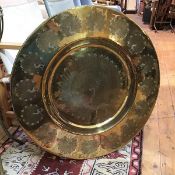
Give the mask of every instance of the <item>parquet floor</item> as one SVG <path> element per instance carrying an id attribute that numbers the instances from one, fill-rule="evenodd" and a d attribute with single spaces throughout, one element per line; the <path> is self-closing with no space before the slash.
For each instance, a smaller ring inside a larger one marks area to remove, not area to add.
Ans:
<path id="1" fill-rule="evenodd" d="M 143 24 L 140 16 L 136 15 L 129 15 L 130 18 L 134 20 L 137 24 L 143 28 L 151 39 L 156 49 L 158 55 L 160 67 L 160 73 L 161 77 L 159 94 L 156 105 L 152 114 L 149 120 L 145 126 L 144 129 L 143 155 L 142 166 L 142 175 L 175 175 L 175 35 L 169 31 L 160 31 L 156 33 L 150 30 L 148 26 Z"/>

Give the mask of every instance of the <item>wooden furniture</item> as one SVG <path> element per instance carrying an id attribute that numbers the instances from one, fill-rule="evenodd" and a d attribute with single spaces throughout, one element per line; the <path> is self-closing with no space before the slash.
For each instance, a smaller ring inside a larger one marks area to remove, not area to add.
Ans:
<path id="1" fill-rule="evenodd" d="M 9 95 L 8 91 L 7 90 L 7 85 L 1 78 L 0 87 L 0 110 L 2 114 L 4 123 L 6 127 L 7 127 L 11 126 L 12 122 L 11 124 L 11 115 L 9 118 L 8 114 L 10 110 Z M 10 113 L 13 115 L 14 115 L 14 113 Z"/>
<path id="2" fill-rule="evenodd" d="M 0 157 L 0 175 L 4 175 L 4 170 L 3 169 L 1 155 Z"/>
<path id="3" fill-rule="evenodd" d="M 169 25 L 172 31 L 173 33 L 174 31 L 172 24 L 172 17 L 170 12 L 172 11 L 170 11 L 172 4 L 173 6 L 172 2 L 174 1 L 170 0 L 168 0 L 161 2 L 163 1 L 157 1 L 157 0 L 153 2 L 152 7 L 152 14 L 150 22 L 150 28 L 156 29 L 155 30 L 156 33 L 157 31 L 157 25 L 161 26 L 167 24 Z M 167 19 L 170 18 L 170 20 Z"/>
<path id="4" fill-rule="evenodd" d="M 175 19 L 175 0 L 173 4 L 172 2 L 170 9 L 169 16 L 171 19 Z"/>
<path id="5" fill-rule="evenodd" d="M 0 49 L 12 49 L 16 50 L 20 49 L 20 48 L 22 45 L 22 43 L 15 43 L 5 42 L 1 42 L 0 45 Z"/>
<path id="6" fill-rule="evenodd" d="M 154 20 L 155 15 L 158 4 L 158 0 L 157 0 L 153 2 L 152 3 L 152 13 L 150 21 L 150 28 L 153 28 Z"/>

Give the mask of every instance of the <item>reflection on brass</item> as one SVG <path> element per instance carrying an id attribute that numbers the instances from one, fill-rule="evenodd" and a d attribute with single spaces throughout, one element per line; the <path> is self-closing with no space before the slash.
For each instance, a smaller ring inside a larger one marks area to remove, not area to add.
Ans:
<path id="1" fill-rule="evenodd" d="M 104 155 L 116 150 L 127 143 L 144 125 L 148 119 L 154 106 L 157 97 L 159 85 L 159 69 L 157 57 L 155 50 L 148 36 L 133 22 L 124 15 L 104 7 L 88 6 L 72 9 L 57 15 L 43 23 L 39 28 L 34 31 L 24 44 L 17 57 L 12 72 L 11 87 L 13 107 L 24 130 L 32 139 L 37 144 L 46 150 L 56 155 L 76 159 L 92 158 Z"/>
<path id="2" fill-rule="evenodd" d="M 42 89 L 45 108 L 50 116 L 59 125 L 70 132 L 81 134 L 96 134 L 107 130 L 115 125 L 125 115 L 132 104 L 135 97 L 136 87 L 136 82 L 135 71 L 129 56 L 127 54 L 122 48 L 112 41 L 108 39 L 98 38 L 85 38 L 87 39 L 78 40 L 64 47 L 52 59 L 46 69 L 43 78 Z"/>

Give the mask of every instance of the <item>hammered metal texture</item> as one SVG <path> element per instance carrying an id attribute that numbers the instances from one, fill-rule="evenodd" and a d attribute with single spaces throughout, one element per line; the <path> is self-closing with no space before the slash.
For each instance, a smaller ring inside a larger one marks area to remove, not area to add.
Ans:
<path id="1" fill-rule="evenodd" d="M 11 90 L 13 106 L 19 121 L 24 130 L 32 139 L 37 144 L 47 151 L 59 156 L 77 159 L 93 158 L 107 154 L 116 150 L 129 142 L 144 125 L 148 119 L 151 113 L 157 98 L 159 86 L 159 68 L 157 56 L 152 43 L 146 34 L 133 22 L 124 15 L 107 8 L 94 6 L 85 6 L 66 11 L 55 16 L 49 19 L 37 28 L 26 41 L 18 54 L 13 67 L 11 82 Z"/>

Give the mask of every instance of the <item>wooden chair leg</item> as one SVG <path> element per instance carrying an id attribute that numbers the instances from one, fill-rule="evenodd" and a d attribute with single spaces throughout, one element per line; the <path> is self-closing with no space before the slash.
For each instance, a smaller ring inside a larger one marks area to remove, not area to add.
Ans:
<path id="1" fill-rule="evenodd" d="M 175 33 L 175 31 L 172 24 L 172 17 L 170 22 L 171 32 L 174 33 Z"/>
<path id="2" fill-rule="evenodd" d="M 0 175 L 4 175 L 4 170 L 2 164 L 2 160 L 0 155 Z"/>
<path id="3" fill-rule="evenodd" d="M 15 113 L 12 111 L 10 111 L 10 106 L 8 100 L 8 91 L 6 85 L 2 82 L 0 82 L 0 125 L 3 129 L 7 136 L 14 141 L 20 144 L 24 144 L 25 142 L 18 139 L 8 131 L 8 129 L 11 125 L 12 127 L 12 121 L 15 117 Z"/>
<path id="4" fill-rule="evenodd" d="M 15 142 L 16 142 L 21 145 L 26 143 L 24 142 L 26 141 L 19 140 L 17 137 L 10 133 L 8 129 L 4 124 L 2 113 L 0 111 L 0 126 L 1 126 L 8 137 L 10 139 L 14 141 Z"/>
<path id="5" fill-rule="evenodd" d="M 6 117 L 6 112 L 9 111 L 9 107 L 10 109 L 8 102 L 8 93 L 7 88 L 5 84 L 1 82 L 0 85 L 0 109 L 2 113 L 3 117 L 3 120 L 6 127 L 8 128 L 10 127 L 12 123 L 11 124 L 11 120 Z"/>

